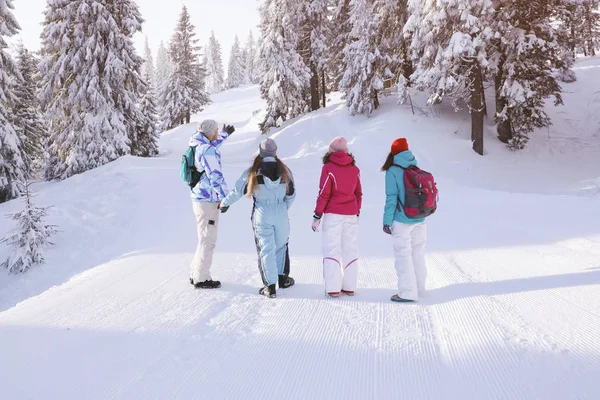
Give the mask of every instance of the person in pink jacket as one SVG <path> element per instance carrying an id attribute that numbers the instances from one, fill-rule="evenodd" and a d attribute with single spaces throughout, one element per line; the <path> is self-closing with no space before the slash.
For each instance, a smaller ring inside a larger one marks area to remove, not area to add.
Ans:
<path id="1" fill-rule="evenodd" d="M 323 220 L 323 261 L 325 288 L 328 295 L 332 297 L 339 297 L 340 292 L 350 296 L 354 295 L 357 284 L 358 258 L 358 248 L 357 237 L 359 217 L 362 201 L 362 191 L 360 179 L 360 170 L 355 164 L 355 159 L 348 151 L 348 144 L 346 139 L 342 137 L 336 137 L 330 144 L 329 149 L 323 159 L 323 165 L 320 182 L 320 190 L 316 205 L 312 227 L 313 231 L 318 232 L 321 219 Z"/>

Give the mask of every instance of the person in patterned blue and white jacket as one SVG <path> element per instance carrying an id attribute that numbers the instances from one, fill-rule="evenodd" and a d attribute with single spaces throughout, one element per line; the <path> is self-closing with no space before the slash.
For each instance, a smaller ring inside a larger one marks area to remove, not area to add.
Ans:
<path id="1" fill-rule="evenodd" d="M 222 172 L 221 157 L 219 149 L 224 142 L 235 130 L 232 125 L 224 126 L 220 133 L 217 122 L 213 120 L 204 120 L 199 126 L 199 132 L 195 133 L 190 140 L 190 146 L 196 146 L 195 157 L 195 166 L 198 171 L 203 172 L 200 181 L 191 191 L 193 210 L 196 218 L 199 241 L 195 255 L 191 264 L 190 283 L 197 288 L 219 288 L 222 284 L 218 281 L 213 281 L 210 272 L 214 250 L 216 246 L 219 216 L 219 204 L 228 194 L 227 185 Z"/>

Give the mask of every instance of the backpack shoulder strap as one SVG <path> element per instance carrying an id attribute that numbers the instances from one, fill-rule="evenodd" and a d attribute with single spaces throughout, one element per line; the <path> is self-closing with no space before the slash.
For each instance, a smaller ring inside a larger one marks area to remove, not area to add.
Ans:
<path id="1" fill-rule="evenodd" d="M 401 168 L 402 170 L 406 170 L 407 168 L 402 167 L 401 165 L 396 164 L 392 164 L 392 166 L 395 166 Z"/>

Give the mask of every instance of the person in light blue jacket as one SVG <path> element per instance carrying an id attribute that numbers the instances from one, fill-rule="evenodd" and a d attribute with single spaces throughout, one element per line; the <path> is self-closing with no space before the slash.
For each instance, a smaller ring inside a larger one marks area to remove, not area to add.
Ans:
<path id="1" fill-rule="evenodd" d="M 395 302 L 410 302 L 415 301 L 425 293 L 425 286 L 427 274 L 425 258 L 426 232 L 426 223 L 424 218 L 412 219 L 407 217 L 401 204 L 406 204 L 406 191 L 404 179 L 405 169 L 417 165 L 417 160 L 409 149 L 406 139 L 400 138 L 393 142 L 391 150 L 382 169 L 386 174 L 385 181 L 386 200 L 383 219 L 383 231 L 393 237 L 395 257 L 395 266 L 398 277 L 398 294 L 393 295 L 391 300 Z"/>
<path id="2" fill-rule="evenodd" d="M 217 122 L 213 120 L 204 120 L 199 127 L 199 131 L 191 137 L 189 145 L 195 147 L 195 158 L 194 163 L 197 170 L 202 173 L 200 180 L 190 191 L 198 232 L 198 243 L 195 255 L 192 261 L 190 269 L 190 282 L 195 288 L 209 289 L 220 288 L 221 282 L 212 279 L 210 272 L 214 250 L 216 246 L 219 217 L 219 211 L 218 207 L 221 200 L 225 198 L 228 192 L 226 183 L 222 172 L 220 148 L 225 140 L 236 130 L 230 125 L 224 126 L 220 133 Z"/>
<path id="3" fill-rule="evenodd" d="M 292 173 L 276 155 L 277 145 L 272 139 L 264 139 L 259 146 L 259 154 L 255 159 L 250 169 L 246 170 L 237 182 L 235 187 L 220 204 L 221 212 L 226 212 L 228 208 L 245 195 L 253 198 L 254 204 L 252 215 L 252 223 L 258 255 L 258 266 L 264 286 L 258 291 L 262 295 L 272 298 L 276 298 L 276 286 L 278 282 L 280 288 L 287 288 L 295 284 L 295 280 L 289 276 L 290 263 L 288 245 L 290 229 L 288 211 L 294 200 L 296 194 Z"/>

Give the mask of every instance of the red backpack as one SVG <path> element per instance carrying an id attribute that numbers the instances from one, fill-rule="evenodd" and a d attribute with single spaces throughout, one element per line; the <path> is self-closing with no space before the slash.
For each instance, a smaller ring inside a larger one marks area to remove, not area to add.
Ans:
<path id="1" fill-rule="evenodd" d="M 431 173 L 420 169 L 416 166 L 411 166 L 407 168 L 394 164 L 396 166 L 404 170 L 405 198 L 405 202 L 399 199 L 398 211 L 401 211 L 400 206 L 401 206 L 407 218 L 412 219 L 419 219 L 427 217 L 434 213 L 437 209 L 438 191 L 434 178 Z"/>

